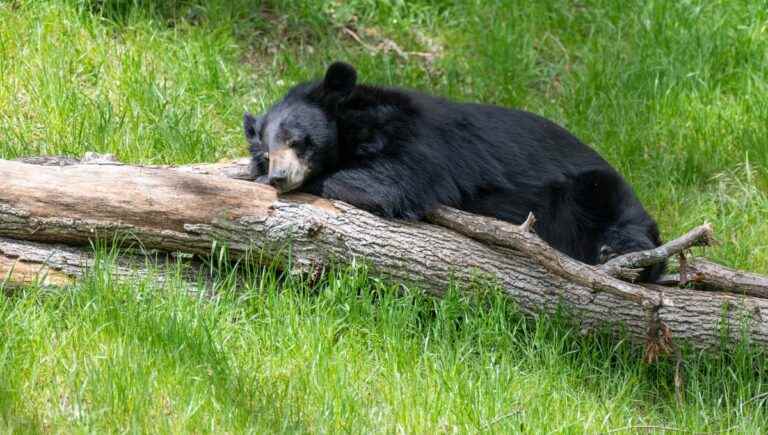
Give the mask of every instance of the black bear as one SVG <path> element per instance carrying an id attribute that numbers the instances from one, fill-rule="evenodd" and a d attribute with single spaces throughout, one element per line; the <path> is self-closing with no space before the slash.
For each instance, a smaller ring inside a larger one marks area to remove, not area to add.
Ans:
<path id="1" fill-rule="evenodd" d="M 621 175 L 593 150 L 558 125 L 531 113 L 489 105 L 460 103 L 404 89 L 358 84 L 354 67 L 337 61 L 329 67 L 323 80 L 296 85 L 263 116 L 244 115 L 244 129 L 253 156 L 252 171 L 282 192 L 296 190 L 343 201 L 387 218 L 419 219 L 440 204 L 520 224 L 531 211 L 537 216 L 536 232 L 559 251 L 588 264 L 598 264 L 618 254 L 653 248 L 661 244 L 658 228 Z M 640 279 L 654 282 L 665 269 L 662 263 L 644 269 Z"/>

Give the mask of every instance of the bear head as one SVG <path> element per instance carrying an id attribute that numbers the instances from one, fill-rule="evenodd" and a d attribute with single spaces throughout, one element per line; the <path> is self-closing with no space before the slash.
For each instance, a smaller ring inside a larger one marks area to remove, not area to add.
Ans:
<path id="1" fill-rule="evenodd" d="M 346 63 L 336 62 L 329 67 L 323 80 L 299 84 L 291 89 L 284 98 L 259 117 L 248 113 L 244 114 L 244 131 L 253 157 L 251 167 L 253 178 L 266 175 L 266 181 L 280 192 L 287 192 L 297 189 L 314 176 L 332 171 L 338 163 L 338 137 L 336 117 L 340 104 L 351 95 L 356 85 L 357 75 L 355 69 Z"/>

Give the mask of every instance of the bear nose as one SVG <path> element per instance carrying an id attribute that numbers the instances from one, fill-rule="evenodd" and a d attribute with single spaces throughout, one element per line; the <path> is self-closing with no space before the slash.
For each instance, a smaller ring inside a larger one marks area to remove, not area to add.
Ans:
<path id="1" fill-rule="evenodd" d="M 283 185 L 284 185 L 287 180 L 287 177 L 283 174 L 275 174 L 277 175 L 270 176 L 268 180 L 268 183 L 272 186 L 278 188 Z"/>

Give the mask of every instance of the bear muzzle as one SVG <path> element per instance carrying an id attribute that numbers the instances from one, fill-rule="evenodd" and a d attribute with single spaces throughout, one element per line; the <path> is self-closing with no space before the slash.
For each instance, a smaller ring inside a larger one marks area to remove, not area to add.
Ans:
<path id="1" fill-rule="evenodd" d="M 268 183 L 278 190 L 279 193 L 285 193 L 296 189 L 303 184 L 309 171 L 309 167 L 306 161 L 299 158 L 294 150 L 290 148 L 285 148 L 275 151 L 269 153 L 269 162 Z"/>

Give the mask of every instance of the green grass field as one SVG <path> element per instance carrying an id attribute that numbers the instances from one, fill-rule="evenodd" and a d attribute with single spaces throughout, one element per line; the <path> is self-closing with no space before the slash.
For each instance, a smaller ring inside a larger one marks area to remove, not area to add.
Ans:
<path id="1" fill-rule="evenodd" d="M 409 86 L 461 100 L 494 103 L 535 111 L 559 122 L 594 147 L 626 175 L 668 238 L 706 220 L 714 224 L 722 244 L 705 255 L 732 266 L 768 272 L 768 1 L 448 1 L 287 1 L 0 0 L 0 159 L 39 154 L 82 155 L 85 151 L 112 152 L 125 162 L 178 163 L 219 160 L 247 154 L 241 130 L 242 112 L 263 110 L 297 81 L 320 75 L 329 62 L 341 58 L 357 65 L 362 81 Z M 197 298 L 173 283 L 160 286 L 150 281 L 118 282 L 103 267 L 75 288 L 54 292 L 33 288 L 0 297 L 0 432 L 349 432 L 634 433 L 649 425 L 651 431 L 761 433 L 768 431 L 768 374 L 765 354 L 741 345 L 734 351 L 688 352 L 685 402 L 676 404 L 670 364 L 644 365 L 641 348 L 602 336 L 583 337 L 568 325 L 567 312 L 556 318 L 524 319 L 510 302 L 498 296 L 457 296 L 435 300 L 367 275 L 364 267 L 339 268 L 316 285 L 281 278 L 271 269 L 248 268 L 244 285 L 233 285 L 232 271 L 222 270 L 216 298 Z"/>

